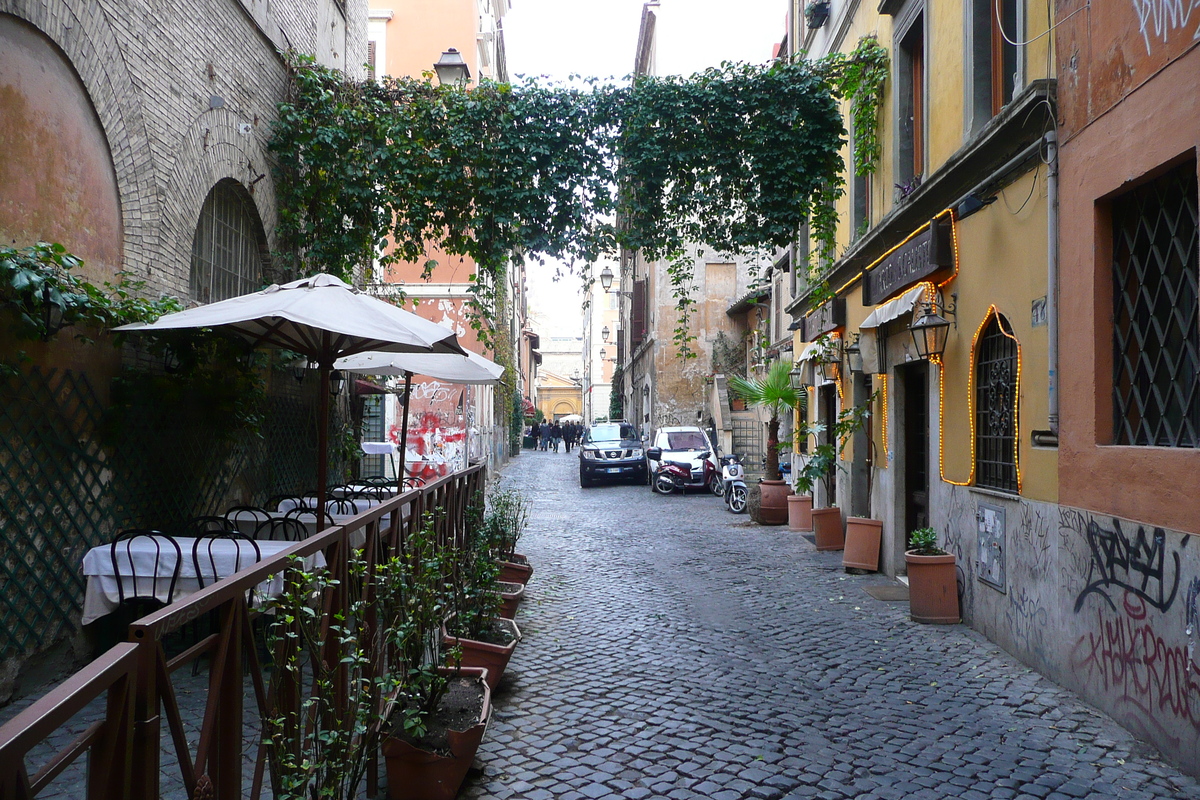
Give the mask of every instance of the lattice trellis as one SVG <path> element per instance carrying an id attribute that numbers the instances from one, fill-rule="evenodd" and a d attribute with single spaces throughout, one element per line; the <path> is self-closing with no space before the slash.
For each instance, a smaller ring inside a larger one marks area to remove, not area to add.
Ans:
<path id="1" fill-rule="evenodd" d="M 1113 353 L 1114 440 L 1117 444 L 1180 447 L 1200 447 L 1200 326 L 1198 322 L 1198 223 L 1196 162 L 1190 161 L 1152 181 L 1129 192 L 1114 201 L 1112 209 L 1114 314 Z"/>
<path id="2" fill-rule="evenodd" d="M 102 407 L 87 377 L 74 371 L 36 370 L 4 381 L 4 403 L 0 405 L 0 512 L 5 546 L 0 562 L 5 588 L 0 593 L 0 657 L 36 648 L 39 644 L 56 640 L 72 625 L 71 614 L 82 602 L 84 583 L 79 566 L 84 552 L 113 533 L 112 473 L 103 450 L 96 444 Z"/>
<path id="3" fill-rule="evenodd" d="M 80 566 L 84 553 L 126 527 L 154 527 L 171 531 L 195 515 L 218 512 L 235 503 L 264 500 L 274 493 L 300 491 L 315 486 L 316 414 L 312 398 L 268 397 L 262 436 L 246 434 L 233 441 L 221 441 L 207 432 L 170 423 L 170 414 L 134 413 L 116 448 L 102 448 L 99 443 L 104 409 L 87 375 L 75 371 L 34 369 L 0 383 L 5 401 L 0 405 L 0 588 L 0 659 L 38 651 L 73 631 L 85 586 Z"/>

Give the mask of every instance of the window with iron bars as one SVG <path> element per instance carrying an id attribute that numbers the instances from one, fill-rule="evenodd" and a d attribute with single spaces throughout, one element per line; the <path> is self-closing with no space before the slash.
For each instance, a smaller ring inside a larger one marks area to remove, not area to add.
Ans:
<path id="1" fill-rule="evenodd" d="M 1115 199 L 1112 204 L 1113 346 L 1113 441 L 1119 445 L 1176 447 L 1196 447 L 1200 438 L 1200 326 L 1198 322 L 1198 233 L 1196 160 L 1191 160 Z"/>
<path id="2" fill-rule="evenodd" d="M 200 303 L 209 303 L 253 292 L 262 286 L 263 246 L 262 227 L 252 202 L 243 188 L 233 180 L 223 180 L 212 189 L 204 203 L 193 239 L 190 285 L 191 298 Z"/>
<path id="3" fill-rule="evenodd" d="M 1005 333 L 1012 330 L 1008 321 L 998 314 L 989 321 L 978 343 L 976 367 L 975 485 L 1015 493 L 1019 491 L 1016 456 L 1017 415 L 1016 402 L 1018 361 L 1016 340 Z"/>

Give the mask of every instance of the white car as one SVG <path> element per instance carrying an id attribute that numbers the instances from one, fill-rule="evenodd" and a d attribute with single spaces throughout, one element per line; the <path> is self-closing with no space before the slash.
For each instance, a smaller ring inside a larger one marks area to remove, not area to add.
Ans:
<path id="1" fill-rule="evenodd" d="M 701 428 L 693 426 L 671 426 L 658 429 L 651 438 L 650 447 L 661 449 L 663 460 L 689 464 L 691 468 L 691 479 L 686 488 L 710 488 L 709 483 L 720 476 L 720 467 L 715 448 L 707 435 Z M 656 460 L 648 460 L 649 473 L 653 475 L 660 462 Z M 704 465 L 705 460 L 709 461 L 710 469 L 706 474 Z"/>

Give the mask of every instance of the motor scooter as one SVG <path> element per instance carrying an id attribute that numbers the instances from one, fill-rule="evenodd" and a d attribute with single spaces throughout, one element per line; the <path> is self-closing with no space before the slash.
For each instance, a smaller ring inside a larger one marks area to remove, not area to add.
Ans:
<path id="1" fill-rule="evenodd" d="M 651 491 L 662 494 L 671 494 L 677 490 L 684 491 L 692 479 L 692 467 L 690 463 L 680 462 L 664 459 L 661 448 L 651 448 L 647 450 L 647 459 L 659 462 L 650 479 Z M 699 455 L 708 467 L 709 450 Z M 705 485 L 715 479 L 715 475 L 709 475 Z"/>
<path id="2" fill-rule="evenodd" d="M 721 481 L 724 488 L 724 500 L 729 511 L 733 513 L 742 513 L 746 510 L 747 500 L 747 489 L 744 478 L 744 470 L 736 455 L 731 454 L 721 457 L 722 472 Z"/>

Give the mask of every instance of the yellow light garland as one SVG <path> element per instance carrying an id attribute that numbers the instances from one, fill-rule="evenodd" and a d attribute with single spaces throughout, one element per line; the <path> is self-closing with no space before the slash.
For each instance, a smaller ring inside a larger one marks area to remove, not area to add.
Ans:
<path id="1" fill-rule="evenodd" d="M 967 403 L 970 428 L 971 467 L 968 479 L 964 482 L 955 481 L 945 477 L 944 468 L 944 456 L 945 442 L 944 429 L 945 367 L 940 357 L 930 359 L 939 368 L 939 476 L 942 481 L 951 485 L 968 486 L 974 483 L 976 463 L 976 428 L 973 387 L 977 350 L 976 346 L 981 332 L 993 315 L 997 317 L 997 324 L 1001 333 L 1014 341 L 1017 348 L 1017 369 L 1014 396 L 1014 464 L 1016 471 L 1018 493 L 1023 487 L 1023 478 L 1019 461 L 1020 430 L 1019 425 L 1019 403 L 1022 359 L 1019 339 L 1009 330 L 1005 330 L 1001 315 L 994 303 L 988 309 L 973 336 L 967 384 Z"/>
<path id="2" fill-rule="evenodd" d="M 881 426 L 881 437 L 886 467 L 887 459 L 889 450 L 888 445 L 888 406 L 887 383 L 887 375 L 880 375 L 881 388 L 880 386 L 882 403 Z"/>

